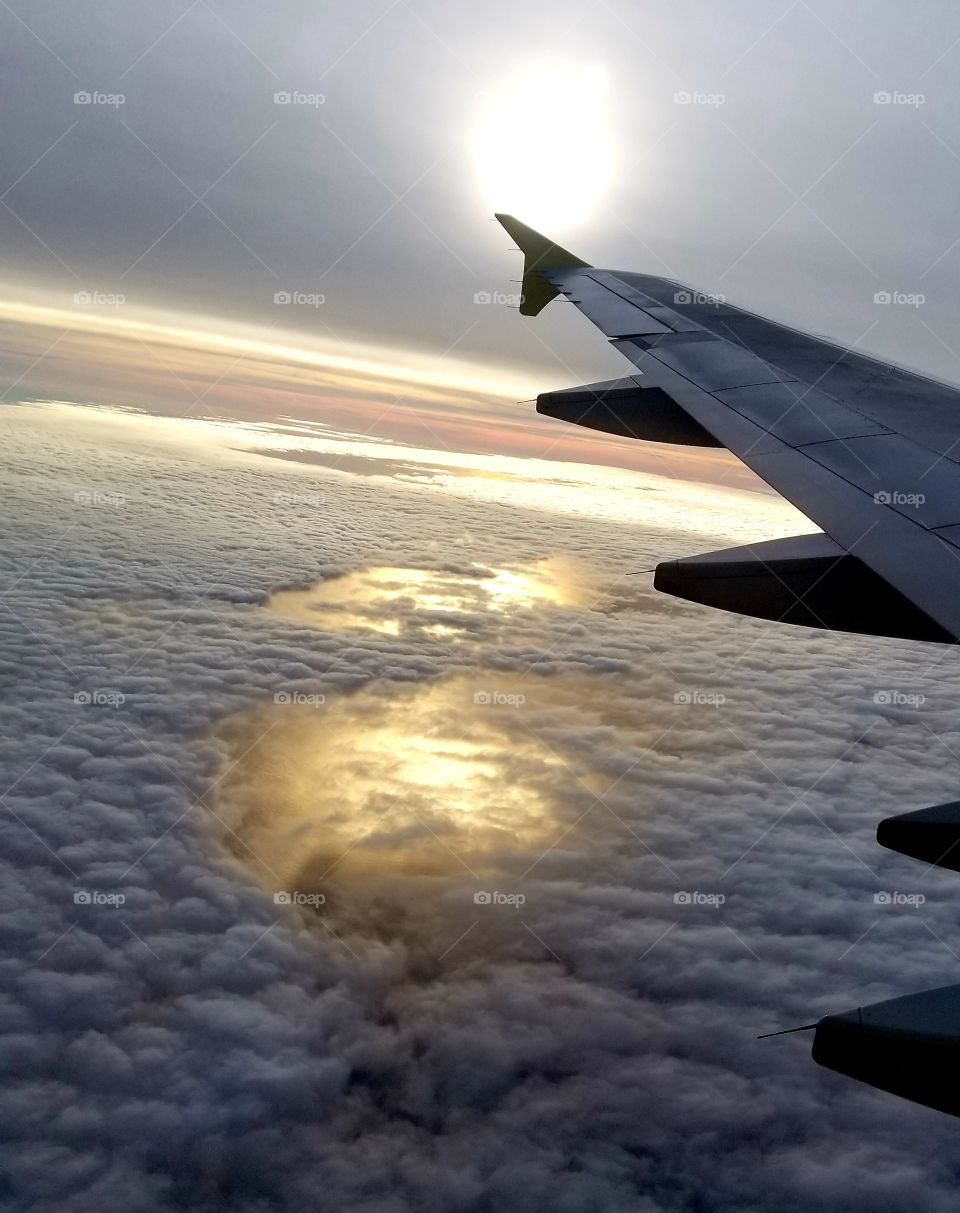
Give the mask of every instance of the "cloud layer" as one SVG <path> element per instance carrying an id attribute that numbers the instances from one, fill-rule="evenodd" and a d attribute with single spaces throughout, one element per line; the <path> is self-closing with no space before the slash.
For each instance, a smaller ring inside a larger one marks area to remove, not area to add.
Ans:
<path id="1" fill-rule="evenodd" d="M 391 483 L 249 456 L 158 446 L 147 418 L 123 431 L 69 426 L 53 411 L 13 409 L 4 417 L 14 472 L 4 524 L 0 664 L 8 689 L 3 709 L 3 1062 L 8 1072 L 6 1197 L 16 1208 L 89 1210 L 331 1207 L 367 1210 L 688 1210 L 953 1208 L 952 1122 L 816 1069 L 803 1036 L 757 1043 L 754 1034 L 878 998 L 954 980 L 953 878 L 880 851 L 871 836 L 881 815 L 951 798 L 960 690 L 948 650 L 782 629 L 666 600 L 621 571 L 733 540 L 751 521 L 716 507 L 668 532 L 635 516 L 577 518 L 436 484 Z M 465 581 L 558 555 L 577 561 L 593 603 L 460 604 L 453 633 L 427 632 L 415 592 L 391 602 L 396 634 L 286 620 L 265 609 L 271 591 L 365 568 L 414 568 Z M 263 860 L 327 899 L 321 906 L 283 904 Z M 417 740 L 428 737 L 451 779 L 416 782 Z M 920 909 L 876 906 L 881 890 L 923 892 Z M 752 525 L 776 531 L 780 516 L 759 504 Z"/>

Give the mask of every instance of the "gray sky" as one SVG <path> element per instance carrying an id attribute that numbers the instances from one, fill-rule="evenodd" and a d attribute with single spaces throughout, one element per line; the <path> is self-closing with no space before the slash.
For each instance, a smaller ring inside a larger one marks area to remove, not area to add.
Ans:
<path id="1" fill-rule="evenodd" d="M 926 0 L 908 12 L 892 3 L 733 2 L 508 4 L 391 0 L 334 5 L 173 0 L 135 7 L 117 0 L 86 6 L 54 0 L 0 6 L 5 83 L 1 228 L 7 295 L 23 284 L 124 293 L 129 301 L 439 353 L 454 345 L 467 358 L 540 367 L 550 384 L 619 365 L 582 321 L 555 306 L 528 332 L 507 307 L 477 307 L 476 291 L 508 290 L 518 267 L 477 176 L 472 135 L 480 108 L 527 65 L 533 80 L 546 60 L 557 65 L 544 96 L 576 86 L 577 64 L 602 67 L 609 82 L 609 134 L 616 150 L 615 178 L 586 221 L 555 234 L 595 263 L 667 274 L 942 376 L 960 378 L 957 352 L 960 124 L 955 72 L 960 50 L 960 14 L 953 5 Z M 551 183 L 558 194 L 576 188 L 583 160 L 558 156 Z M 324 293 L 323 309 L 274 306 L 277 290 Z M 873 294 L 883 290 L 925 295 L 922 306 L 876 306 Z M 324 104 L 277 106 L 275 91 L 323 93 Z M 75 105 L 74 92 L 123 93 L 123 104 Z M 677 104 L 682 92 L 722 98 L 722 103 Z M 876 105 L 877 91 L 908 95 L 897 104 Z"/>

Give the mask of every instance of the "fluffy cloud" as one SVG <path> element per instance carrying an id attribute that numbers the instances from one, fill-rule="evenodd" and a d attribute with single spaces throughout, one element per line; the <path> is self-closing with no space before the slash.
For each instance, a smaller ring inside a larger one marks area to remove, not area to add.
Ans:
<path id="1" fill-rule="evenodd" d="M 8 1201 L 20 1208 L 90 1210 L 330 1207 L 366 1210 L 751 1210 L 953 1208 L 949 1120 L 816 1069 L 803 1036 L 757 1043 L 756 1032 L 953 979 L 952 878 L 880 851 L 871 837 L 881 815 L 950 798 L 960 690 L 947 650 L 806 633 L 677 604 L 618 574 L 664 556 L 721 545 L 730 520 L 709 512 L 670 532 L 634 518 L 564 516 L 435 484 L 393 484 L 255 458 L 148 445 L 149 425 L 107 442 L 33 409 L 10 418 L 8 452 L 15 470 L 4 525 L 0 665 L 3 671 L 2 966 Z M 578 562 L 595 604 L 460 604 L 452 633 L 426 632 L 415 594 L 391 602 L 397 633 L 312 627 L 266 610 L 271 591 L 366 567 L 413 567 L 466 577 L 560 555 Z M 277 904 L 266 863 L 279 862 L 328 898 L 321 910 Z M 451 779 L 416 786 L 416 740 L 440 746 Z M 923 890 L 921 910 L 874 906 L 878 889 Z M 324 485 L 324 507 L 276 506 L 275 494 L 306 493 Z M 884 687 L 925 695 L 919 708 L 874 703 Z M 524 697 L 522 704 L 473 704 L 473 689 Z M 523 893 L 524 904 L 476 904 L 476 892 Z M 75 492 L 122 493 L 125 503 L 74 504 Z M 323 705 L 275 703 L 276 691 L 325 697 Z M 674 702 L 682 690 L 723 696 L 723 704 Z M 316 867 L 325 843 L 338 864 Z"/>

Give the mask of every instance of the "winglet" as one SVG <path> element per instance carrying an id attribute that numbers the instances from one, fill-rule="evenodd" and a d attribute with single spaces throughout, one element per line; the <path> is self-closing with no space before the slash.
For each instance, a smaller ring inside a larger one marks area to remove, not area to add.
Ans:
<path id="1" fill-rule="evenodd" d="M 525 256 L 520 311 L 522 315 L 536 316 L 559 292 L 536 271 L 541 270 L 589 267 L 587 263 L 509 214 L 497 213 L 495 217 L 514 240 Z"/>

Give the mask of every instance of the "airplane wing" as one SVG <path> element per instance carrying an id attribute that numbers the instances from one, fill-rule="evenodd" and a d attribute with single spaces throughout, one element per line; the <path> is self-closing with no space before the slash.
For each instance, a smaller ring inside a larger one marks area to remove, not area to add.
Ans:
<path id="1" fill-rule="evenodd" d="M 521 315 L 535 315 L 558 294 L 570 300 L 634 364 L 635 373 L 618 380 L 541 395 L 538 410 L 576 423 L 646 440 L 726 447 L 825 532 L 661 564 L 655 582 L 657 589 L 742 613 L 839 630 L 951 643 L 960 638 L 960 390 L 749 313 L 716 297 L 662 277 L 594 268 L 511 216 L 496 215 L 525 255 Z"/>
<path id="2" fill-rule="evenodd" d="M 960 639 L 960 390 L 763 318 L 694 288 L 661 277 L 594 268 L 508 214 L 495 216 L 525 254 L 521 314 L 535 316 L 558 295 L 570 300 L 633 364 L 634 372 L 619 379 L 541 394 L 537 411 L 576 424 L 649 441 L 726 447 L 823 530 L 819 533 L 736 548 L 658 564 L 654 586 L 682 598 L 753 616 L 830 629 L 945 643 Z M 822 1065 L 939 1110 L 960 1116 L 960 985 L 824 1017 L 816 1027 L 813 1056 Z M 960 871 L 960 801 L 891 817 L 877 828 L 880 844 L 933 865 Z"/>

